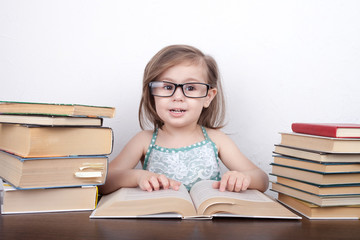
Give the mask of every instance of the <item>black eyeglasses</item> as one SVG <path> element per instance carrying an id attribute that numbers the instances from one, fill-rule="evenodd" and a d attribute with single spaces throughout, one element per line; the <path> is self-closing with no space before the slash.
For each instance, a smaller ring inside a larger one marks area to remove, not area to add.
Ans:
<path id="1" fill-rule="evenodd" d="M 166 97 L 172 97 L 178 87 L 181 87 L 184 96 L 191 98 L 201 98 L 206 97 L 210 88 L 210 84 L 200 83 L 192 83 L 176 84 L 171 82 L 163 81 L 154 81 L 149 83 L 149 85 L 150 91 L 153 96 Z"/>

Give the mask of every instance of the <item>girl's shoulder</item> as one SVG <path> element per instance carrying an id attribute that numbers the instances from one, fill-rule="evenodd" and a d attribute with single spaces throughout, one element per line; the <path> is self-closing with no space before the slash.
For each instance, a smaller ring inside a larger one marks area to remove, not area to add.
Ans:
<path id="1" fill-rule="evenodd" d="M 229 151 L 232 152 L 237 148 L 237 147 L 235 143 L 229 135 L 218 129 L 206 129 L 208 133 L 209 138 L 214 142 L 220 154 L 220 152 L 231 150 Z"/>
<path id="2" fill-rule="evenodd" d="M 150 144 L 153 135 L 153 131 L 149 130 L 145 130 L 138 132 L 131 140 L 131 142 L 138 144 L 136 145 L 146 146 Z"/>
<path id="3" fill-rule="evenodd" d="M 224 140 L 229 140 L 229 138 L 224 132 L 219 129 L 214 129 L 206 128 L 206 131 L 209 137 L 216 145 L 220 145 Z"/>
<path id="4" fill-rule="evenodd" d="M 151 130 L 141 130 L 143 131 L 139 131 L 134 137 L 135 138 L 138 140 L 151 140 L 152 136 L 153 138 L 153 133 L 155 133 Z"/>

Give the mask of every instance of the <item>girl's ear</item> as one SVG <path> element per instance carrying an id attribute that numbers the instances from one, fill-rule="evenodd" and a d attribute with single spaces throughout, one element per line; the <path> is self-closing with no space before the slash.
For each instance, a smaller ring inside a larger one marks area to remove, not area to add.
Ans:
<path id="1" fill-rule="evenodd" d="M 217 93 L 217 89 L 215 88 L 210 88 L 208 92 L 208 94 L 205 98 L 204 104 L 204 108 L 208 108 L 211 103 L 212 99 L 213 100 Z"/>

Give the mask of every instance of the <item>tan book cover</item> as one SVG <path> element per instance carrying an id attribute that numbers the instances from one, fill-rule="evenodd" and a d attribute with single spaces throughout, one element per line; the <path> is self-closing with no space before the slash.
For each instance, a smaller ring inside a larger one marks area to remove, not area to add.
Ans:
<path id="1" fill-rule="evenodd" d="M 78 187 L 68 188 L 52 188 L 42 189 L 20 190 L 14 188 L 8 184 L 4 183 L 3 186 L 3 199 L 1 207 L 1 214 L 9 214 L 32 213 L 54 212 L 75 211 L 87 211 L 95 209 L 97 202 L 97 187 L 95 186 Z"/>
<path id="2" fill-rule="evenodd" d="M 76 104 L 69 104 L 47 103 L 24 102 L 6 101 L 0 101 L 0 113 L 4 114 L 26 114 L 33 115 L 31 114 L 41 115 L 47 115 L 70 116 L 97 117 L 103 118 L 104 117 L 112 118 L 115 114 L 115 108 L 111 107 L 101 106 L 96 106 Z"/>
<path id="3" fill-rule="evenodd" d="M 350 163 L 351 162 L 356 163 L 360 163 L 360 154 L 358 153 L 329 153 L 320 151 L 303 149 L 282 145 L 275 145 L 275 148 L 274 153 L 292 157 L 300 158 L 319 162 L 338 162 Z"/>
<path id="4" fill-rule="evenodd" d="M 303 159 L 290 157 L 280 155 L 276 155 L 272 158 L 274 158 L 274 163 L 280 165 L 285 166 L 302 169 L 313 171 L 328 173 L 353 173 L 360 172 L 360 163 L 346 163 L 342 162 L 334 163 L 324 163 L 307 160 Z"/>
<path id="5" fill-rule="evenodd" d="M 333 206 L 359 205 L 360 205 L 360 195 L 349 195 L 327 196 L 321 196 L 306 192 L 300 189 L 296 189 L 288 186 L 273 182 L 271 190 L 272 190 L 276 192 L 281 193 L 309 202 L 318 206 L 324 207 Z"/>
<path id="6" fill-rule="evenodd" d="M 76 155 L 106 155 L 112 153 L 113 141 L 113 133 L 111 128 L 101 127 L 44 127 L 28 125 L 10 124 L 0 124 L 0 149 L 13 153 L 22 157 L 54 157 Z"/>
<path id="7" fill-rule="evenodd" d="M 312 193 L 316 195 L 321 195 L 325 196 L 330 195 L 352 195 L 356 194 L 360 195 L 360 183 L 358 184 L 348 185 L 344 184 L 324 185 L 314 184 L 302 181 L 300 181 L 288 178 L 281 177 L 277 177 L 277 181 L 276 182 L 293 188 L 300 189 L 301 189 L 307 192 Z"/>
<path id="8" fill-rule="evenodd" d="M 274 163 L 271 163 L 272 169 L 271 175 L 274 175 L 280 177 L 290 178 L 296 180 L 303 181 L 315 184 L 323 185 L 346 184 L 358 184 L 360 177 L 360 172 L 336 172 L 330 173 L 315 171 L 287 166 Z"/>
<path id="9" fill-rule="evenodd" d="M 104 183 L 106 178 L 108 166 L 108 158 L 105 156 L 78 156 L 64 157 L 42 158 L 23 158 L 0 150 L 0 178 L 2 178 L 17 188 L 25 189 L 34 188 L 59 187 L 68 186 L 93 185 L 99 185 Z"/>
<path id="10" fill-rule="evenodd" d="M 0 123 L 26 124 L 29 125 L 52 126 L 102 126 L 103 118 L 97 118 L 75 117 L 65 117 L 55 116 L 33 115 L 18 115 L 0 114 Z"/>
<path id="11" fill-rule="evenodd" d="M 278 200 L 285 205 L 294 210 L 298 212 L 307 218 L 312 219 L 360 219 L 360 205 L 341 206 L 325 207 L 321 207 L 301 200 L 281 193 L 279 193 Z"/>
<path id="12" fill-rule="evenodd" d="M 360 153 L 360 138 L 335 138 L 318 136 L 305 134 L 291 133 L 281 133 L 281 145 L 289 146 L 299 148 L 319 151 L 331 153 Z"/>

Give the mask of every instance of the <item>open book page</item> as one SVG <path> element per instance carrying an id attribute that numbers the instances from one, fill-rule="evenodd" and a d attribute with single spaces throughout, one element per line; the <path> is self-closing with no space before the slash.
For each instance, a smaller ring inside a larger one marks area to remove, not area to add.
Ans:
<path id="1" fill-rule="evenodd" d="M 229 217 L 248 217 L 271 218 L 294 219 L 299 219 L 301 218 L 277 202 L 273 200 L 264 194 L 257 190 L 248 190 L 241 192 L 221 192 L 217 189 L 213 189 L 212 184 L 215 181 L 202 181 L 195 184 L 191 189 L 190 194 L 197 209 L 198 216 L 199 215 Z"/>
<path id="2" fill-rule="evenodd" d="M 157 217 L 152 214 L 176 213 L 178 214 L 165 215 L 169 217 L 179 217 L 179 213 L 182 216 L 192 216 L 196 215 L 196 212 L 189 194 L 185 187 L 182 184 L 178 192 L 171 189 L 148 192 L 140 189 L 141 188 L 123 188 L 102 197 L 97 208 L 92 214 L 91 218 L 102 217 Z"/>
<path id="3" fill-rule="evenodd" d="M 212 201 L 211 204 L 224 203 L 235 204 L 234 199 L 255 202 L 272 202 L 272 200 L 265 195 L 256 190 L 248 190 L 239 193 L 235 192 L 228 192 L 230 191 L 220 192 L 219 190 L 212 187 L 212 183 L 215 181 L 209 180 L 205 180 L 207 181 L 202 181 L 195 184 L 191 189 L 190 194 L 193 200 L 196 209 L 200 209 L 200 205 L 210 198 L 218 198 L 220 201 Z M 229 201 L 223 201 L 225 197 Z M 208 204 L 205 208 L 209 206 Z"/>
<path id="4" fill-rule="evenodd" d="M 171 189 L 165 190 L 161 189 L 161 190 L 149 192 L 142 190 L 139 188 L 123 188 L 117 198 L 120 201 L 130 201 L 142 199 L 142 200 L 147 199 L 151 199 L 172 198 L 181 198 L 190 202 L 192 202 L 187 190 L 183 185 L 181 185 L 179 190 L 177 191 Z"/>

